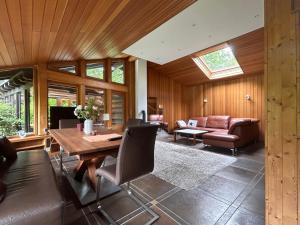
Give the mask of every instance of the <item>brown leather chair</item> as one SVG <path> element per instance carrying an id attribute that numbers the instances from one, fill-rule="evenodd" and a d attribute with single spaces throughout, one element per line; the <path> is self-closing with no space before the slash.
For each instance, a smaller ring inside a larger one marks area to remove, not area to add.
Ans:
<path id="1" fill-rule="evenodd" d="M 77 119 L 60 119 L 59 122 L 59 129 L 70 128 L 76 128 L 78 123 L 79 123 L 81 122 Z"/>
<path id="2" fill-rule="evenodd" d="M 141 200 L 136 197 L 130 188 L 130 181 L 149 173 L 153 171 L 154 165 L 154 151 L 156 135 L 158 127 L 153 125 L 144 125 L 142 126 L 130 127 L 125 130 L 119 150 L 116 164 L 102 167 L 96 170 L 96 175 L 98 176 L 97 191 L 98 208 L 99 210 L 111 224 L 116 224 L 110 216 L 105 212 L 101 206 L 100 198 L 101 182 L 101 177 L 104 177 L 116 185 L 127 183 L 127 191 L 129 195 L 134 201 L 140 205 L 149 213 L 154 217 L 146 224 L 151 224 L 158 220 L 159 216 L 152 210 L 144 204 L 143 204 Z"/>
<path id="3" fill-rule="evenodd" d="M 127 124 L 126 122 L 126 127 L 130 127 L 143 125 L 144 123 L 145 122 L 141 119 L 128 119 Z"/>

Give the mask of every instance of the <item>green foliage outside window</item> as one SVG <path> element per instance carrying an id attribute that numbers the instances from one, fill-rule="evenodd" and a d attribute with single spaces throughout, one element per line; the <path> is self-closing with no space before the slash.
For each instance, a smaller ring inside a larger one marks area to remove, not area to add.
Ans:
<path id="1" fill-rule="evenodd" d="M 16 117 L 15 113 L 15 109 L 12 105 L 1 102 L 0 103 L 0 135 L 3 136 L 9 136 L 16 135 L 18 130 L 19 130 L 21 124 L 21 120 L 17 118 Z"/>
<path id="2" fill-rule="evenodd" d="M 234 67 L 238 67 L 239 65 L 235 57 L 232 52 L 231 48 L 229 47 L 203 55 L 204 60 L 211 72 L 215 72 L 215 71 L 228 69 Z"/>
<path id="3" fill-rule="evenodd" d="M 125 82 L 124 71 L 124 67 L 123 63 L 117 62 L 112 64 L 112 82 L 118 83 L 120 84 L 124 84 Z"/>
<path id="4" fill-rule="evenodd" d="M 91 77 L 99 79 L 104 79 L 104 70 L 103 65 L 100 64 L 96 66 L 91 66 L 87 65 L 86 75 L 89 77 Z"/>

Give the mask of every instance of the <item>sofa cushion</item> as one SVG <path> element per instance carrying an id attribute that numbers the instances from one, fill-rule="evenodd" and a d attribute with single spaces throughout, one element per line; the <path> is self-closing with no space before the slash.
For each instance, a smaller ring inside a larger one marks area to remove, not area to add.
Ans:
<path id="1" fill-rule="evenodd" d="M 16 149 L 11 143 L 5 136 L 1 136 L 3 137 L 0 137 L 0 155 L 1 155 L 8 161 L 14 161 L 17 157 Z"/>
<path id="2" fill-rule="evenodd" d="M 216 132 L 211 132 L 213 133 L 207 133 L 202 135 L 203 139 L 207 139 L 216 140 L 232 142 L 237 141 L 240 139 L 237 135 L 233 135 L 227 134 Z"/>
<path id="3" fill-rule="evenodd" d="M 206 127 L 207 117 L 194 117 L 191 119 L 196 120 L 198 121 L 197 126 L 200 127 Z"/>
<path id="4" fill-rule="evenodd" d="M 18 157 L 13 167 L 10 167 L 8 172 L 4 176 L 3 180 L 7 185 L 7 193 L 5 199 L 0 205 L 0 225 L 9 224 L 20 225 L 41 224 L 46 225 L 61 224 L 61 219 L 63 202 L 59 191 L 57 187 L 56 181 L 48 155 L 45 151 L 41 150 L 31 151 L 18 152 Z"/>
<path id="5" fill-rule="evenodd" d="M 215 128 L 228 129 L 229 126 L 230 116 L 208 116 L 207 123 L 206 122 L 206 127 L 211 128 Z"/>
<path id="6" fill-rule="evenodd" d="M 194 127 L 192 128 L 197 127 L 197 125 L 198 121 L 196 120 L 189 120 L 187 124 L 188 127 Z"/>
<path id="7" fill-rule="evenodd" d="M 6 186 L 0 179 L 0 203 L 4 200 L 6 193 Z"/>
<path id="8" fill-rule="evenodd" d="M 180 120 L 176 121 L 176 122 L 179 128 L 183 128 L 187 127 L 187 125 L 185 121 L 183 120 Z"/>

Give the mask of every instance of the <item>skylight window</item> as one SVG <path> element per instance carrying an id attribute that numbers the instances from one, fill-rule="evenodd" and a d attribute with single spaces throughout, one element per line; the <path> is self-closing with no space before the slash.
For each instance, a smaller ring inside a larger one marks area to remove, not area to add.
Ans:
<path id="1" fill-rule="evenodd" d="M 243 74 L 243 71 L 240 66 L 233 53 L 231 48 L 226 44 L 223 44 L 223 45 L 212 48 L 214 49 L 209 49 L 197 55 L 197 57 L 193 58 L 194 61 L 197 65 L 204 73 L 209 79 L 215 79 L 232 76 Z"/>

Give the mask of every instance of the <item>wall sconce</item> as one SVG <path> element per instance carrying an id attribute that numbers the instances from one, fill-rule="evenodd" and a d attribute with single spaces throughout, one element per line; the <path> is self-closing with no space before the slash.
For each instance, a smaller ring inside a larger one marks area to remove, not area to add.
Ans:
<path id="1" fill-rule="evenodd" d="M 205 103 L 209 102 L 208 101 L 206 98 L 202 101 Z"/>
<path id="2" fill-rule="evenodd" d="M 246 100 L 250 101 L 251 100 L 251 96 L 248 94 L 246 94 L 245 97 Z"/>

